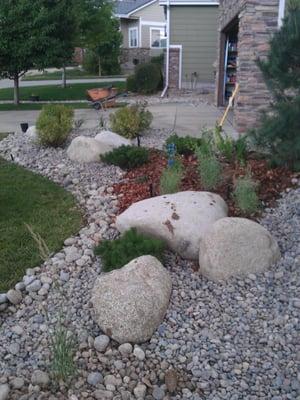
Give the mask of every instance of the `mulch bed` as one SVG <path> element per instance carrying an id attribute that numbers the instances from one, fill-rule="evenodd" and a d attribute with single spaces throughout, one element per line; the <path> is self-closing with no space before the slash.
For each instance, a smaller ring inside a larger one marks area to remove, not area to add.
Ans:
<path id="1" fill-rule="evenodd" d="M 293 186 L 291 180 L 297 175 L 284 167 L 270 168 L 266 160 L 255 158 L 254 154 L 250 154 L 247 161 L 247 166 L 242 166 L 238 163 L 229 163 L 222 160 L 222 180 L 218 187 L 212 191 L 220 195 L 227 202 L 229 209 L 229 216 L 244 216 L 238 208 L 236 208 L 232 197 L 235 182 L 238 177 L 245 176 L 250 169 L 253 180 L 257 183 L 258 187 L 257 193 L 262 203 L 263 207 L 270 207 L 274 206 L 276 200 L 284 190 Z M 161 174 L 163 170 L 167 165 L 167 158 L 163 152 L 156 150 L 151 150 L 149 163 L 137 168 L 126 173 L 122 182 L 114 185 L 114 192 L 119 196 L 119 214 L 126 209 L 132 204 L 136 202 L 150 197 L 159 195 L 159 183 Z M 181 184 L 181 190 L 194 190 L 199 191 L 203 190 L 197 169 L 197 161 L 194 156 L 181 157 L 185 168 L 185 174 Z"/>

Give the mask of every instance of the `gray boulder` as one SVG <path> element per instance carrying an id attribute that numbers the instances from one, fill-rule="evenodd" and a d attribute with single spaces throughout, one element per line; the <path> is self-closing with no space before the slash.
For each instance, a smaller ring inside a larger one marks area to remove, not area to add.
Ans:
<path id="1" fill-rule="evenodd" d="M 200 241 L 210 229 L 213 223 L 219 219 L 227 216 L 228 209 L 226 204 L 222 198 L 217 194 L 206 192 L 186 191 L 173 194 L 160 196 L 140 201 L 132 205 L 120 215 L 117 217 L 116 222 L 117 229 L 122 233 L 132 228 L 136 228 L 141 233 L 148 234 L 164 240 L 172 250 L 179 253 L 184 258 L 197 260 L 198 258 Z"/>
<path id="2" fill-rule="evenodd" d="M 162 321 L 168 307 L 172 284 L 170 274 L 156 258 L 148 255 L 136 258 L 122 268 L 100 276 L 96 282 L 92 294 L 92 299 L 95 320 L 101 329 L 107 335 L 120 343 L 141 343 L 150 339 L 152 335 Z"/>
<path id="3" fill-rule="evenodd" d="M 209 278 L 215 280 L 226 280 L 232 276 L 252 274 L 258 273 L 263 271 L 280 259 L 280 253 L 278 245 L 267 230 L 256 222 L 243 218 L 223 218 L 214 223 L 211 230 L 200 242 L 199 260 L 200 272 Z"/>
<path id="4" fill-rule="evenodd" d="M 74 161 L 89 163 L 90 162 L 100 162 L 100 155 L 110 151 L 111 147 L 100 142 L 94 138 L 83 136 L 79 136 L 74 138 L 71 143 L 67 150 L 67 153 L 70 159 Z"/>
<path id="5" fill-rule="evenodd" d="M 104 130 L 95 136 L 95 138 L 100 144 L 109 148 L 110 148 L 110 151 L 123 145 L 127 146 L 131 145 L 131 141 L 115 133 L 108 130 Z"/>

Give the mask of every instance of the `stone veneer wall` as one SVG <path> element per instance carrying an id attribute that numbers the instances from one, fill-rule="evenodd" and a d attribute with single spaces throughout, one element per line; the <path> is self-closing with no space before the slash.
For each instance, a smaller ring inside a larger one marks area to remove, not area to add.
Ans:
<path id="1" fill-rule="evenodd" d="M 169 88 L 174 89 L 178 89 L 179 87 L 179 69 L 180 53 L 180 49 L 178 48 L 170 48 L 169 51 Z"/>
<path id="2" fill-rule="evenodd" d="M 147 62 L 149 62 L 151 58 L 151 54 L 150 49 L 146 48 L 123 48 L 121 49 L 120 60 L 120 64 L 123 72 L 126 73 L 130 73 L 134 71 L 135 63 L 134 65 L 133 60 L 138 60 L 138 63 L 141 64 Z"/>
<path id="3" fill-rule="evenodd" d="M 239 132 L 244 132 L 248 129 L 256 125 L 259 115 L 259 111 L 269 103 L 270 99 L 270 94 L 265 85 L 260 71 L 256 63 L 258 57 L 264 58 L 267 54 L 269 47 L 268 43 L 272 34 L 277 30 L 279 0 L 220 0 L 220 10 L 219 29 L 220 33 L 237 15 L 239 20 L 238 51 L 237 80 L 240 85 L 240 91 L 235 101 L 234 116 L 235 126 Z M 219 59 L 219 64 L 224 61 Z M 219 40 L 219 47 L 222 41 Z M 217 83 L 219 75 L 217 73 Z M 220 56 L 220 47 L 218 53 Z"/>

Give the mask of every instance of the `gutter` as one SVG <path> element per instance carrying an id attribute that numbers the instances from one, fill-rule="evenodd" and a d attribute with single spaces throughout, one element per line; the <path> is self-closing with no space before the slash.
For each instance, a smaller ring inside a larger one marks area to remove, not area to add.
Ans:
<path id="1" fill-rule="evenodd" d="M 168 89 L 169 85 L 169 63 L 170 45 L 170 0 L 168 0 L 167 7 L 167 42 L 166 69 L 166 81 L 165 86 L 161 95 L 161 97 L 162 99 L 165 95 Z"/>

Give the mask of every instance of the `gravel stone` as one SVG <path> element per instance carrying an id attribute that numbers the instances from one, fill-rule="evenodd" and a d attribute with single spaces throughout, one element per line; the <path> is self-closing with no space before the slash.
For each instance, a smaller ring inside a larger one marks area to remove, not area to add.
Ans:
<path id="1" fill-rule="evenodd" d="M 37 292 L 41 289 L 42 285 L 40 280 L 37 279 L 35 280 L 28 285 L 26 286 L 26 290 L 29 292 Z"/>
<path id="2" fill-rule="evenodd" d="M 17 377 L 13 379 L 11 383 L 14 389 L 22 389 L 25 383 L 23 378 L 19 377 Z"/>
<path id="3" fill-rule="evenodd" d="M 9 385 L 7 384 L 0 384 L 0 400 L 7 400 L 9 395 L 10 389 L 9 390 Z"/>
<path id="4" fill-rule="evenodd" d="M 94 341 L 94 346 L 97 351 L 101 352 L 105 352 L 105 351 L 107 348 L 110 341 L 110 339 L 108 336 L 104 335 L 99 335 L 101 336 L 96 337 Z"/>
<path id="5" fill-rule="evenodd" d="M 22 300 L 22 296 L 21 292 L 14 289 L 10 289 L 6 294 L 7 299 L 11 302 L 9 303 L 15 304 L 13 305 L 19 304 Z"/>
<path id="6" fill-rule="evenodd" d="M 88 375 L 87 380 L 88 384 L 95 386 L 96 386 L 100 383 L 103 383 L 103 377 L 101 373 L 99 372 L 93 372 Z"/>
<path id="7" fill-rule="evenodd" d="M 49 384 L 50 380 L 49 376 L 46 372 L 39 370 L 35 370 L 32 375 L 31 378 L 31 383 L 34 385 L 38 385 L 42 387 L 46 387 Z"/>
<path id="8" fill-rule="evenodd" d="M 139 347 L 137 345 L 134 349 L 133 353 L 138 360 L 143 361 L 145 359 L 145 355 L 144 351 Z"/>
<path id="9" fill-rule="evenodd" d="M 142 384 L 138 384 L 134 389 L 134 394 L 137 400 L 138 399 L 144 399 L 146 394 L 147 387 L 146 386 Z"/>
<path id="10" fill-rule="evenodd" d="M 125 344 L 121 344 L 118 348 L 119 352 L 125 357 L 131 354 L 133 349 L 132 345 L 129 343 L 123 343 Z"/>

